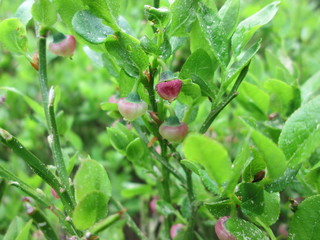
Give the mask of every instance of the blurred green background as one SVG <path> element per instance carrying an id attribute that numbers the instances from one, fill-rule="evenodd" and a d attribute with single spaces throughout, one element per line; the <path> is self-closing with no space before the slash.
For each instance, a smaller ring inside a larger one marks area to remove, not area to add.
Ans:
<path id="1" fill-rule="evenodd" d="M 247 93 L 236 99 L 216 121 L 212 129 L 212 135 L 226 146 L 232 159 L 238 151 L 238 146 L 245 135 L 241 133 L 243 128 L 236 116 L 252 116 L 264 121 L 268 115 L 276 112 L 280 114 L 277 124 L 263 126 L 273 130 L 272 138 L 276 140 L 280 132 L 279 126 L 300 103 L 313 96 L 307 96 L 303 84 L 310 79 L 314 82 L 320 82 L 320 8 L 319 0 L 282 0 L 278 14 L 273 21 L 255 35 L 255 39 L 262 38 L 262 48 L 252 62 L 246 82 L 251 85 L 245 85 L 241 90 Z M 142 205 L 147 203 L 149 198 L 153 194 L 152 189 L 144 189 L 143 199 L 126 197 L 131 195 L 122 192 L 122 185 L 127 182 L 142 182 L 133 169 L 130 163 L 119 153 L 113 150 L 107 136 L 106 127 L 111 126 L 115 120 L 100 109 L 100 103 L 107 101 L 113 94 L 117 93 L 117 80 L 87 47 L 78 42 L 76 53 L 72 59 L 65 59 L 48 53 L 48 69 L 49 85 L 56 86 L 59 102 L 57 112 L 59 129 L 62 136 L 62 144 L 65 156 L 69 163 L 75 162 L 76 167 L 80 160 L 89 156 L 106 166 L 113 185 L 114 195 L 124 200 L 132 212 L 137 212 Z M 40 102 L 40 97 L 37 73 L 24 57 L 12 55 L 0 46 L 0 95 L 5 97 L 6 101 L 0 104 L 0 127 L 6 129 L 18 138 L 29 149 L 50 165 L 50 151 L 47 144 L 45 128 L 43 120 L 34 107 L 30 106 L 30 101 Z M 152 5 L 154 1 L 128 0 L 121 0 L 121 15 L 125 17 L 134 35 L 140 38 L 144 32 L 150 31 L 145 25 L 143 6 L 147 4 Z M 17 189 L 7 188 L 0 206 L 0 235 L 4 234 L 11 220 L 20 212 L 24 211 L 21 200 L 22 194 Z M 40 177 L 34 176 L 24 162 L 1 145 L 0 150 L 0 162 L 32 186 L 41 187 Z M 0 0 L 0 20 L 14 16 L 22 0 Z M 254 13 L 272 1 L 242 0 L 241 19 Z M 272 79 L 279 79 L 292 88 L 292 96 L 283 96 L 275 89 L 268 87 L 268 82 Z M 176 54 L 172 67 L 178 71 L 190 53 L 187 42 Z M 36 39 L 34 33 L 34 27 L 32 20 L 28 25 L 29 51 L 30 56 L 36 51 Z M 266 101 L 262 102 L 257 101 L 257 96 L 249 89 L 254 89 L 256 93 L 265 96 Z M 287 106 L 288 99 L 296 99 L 296 106 Z M 66 28 L 59 23 L 56 28 L 67 34 Z M 320 93 L 320 84 L 315 84 L 314 94 Z M 121 231 L 115 231 L 117 239 L 123 239 Z M 168 6 L 169 2 L 161 0 L 161 6 Z M 221 6 L 224 1 L 219 0 L 216 5 Z M 206 106 L 200 114 L 206 115 Z M 50 189 L 45 187 L 44 192 L 49 193 Z"/>

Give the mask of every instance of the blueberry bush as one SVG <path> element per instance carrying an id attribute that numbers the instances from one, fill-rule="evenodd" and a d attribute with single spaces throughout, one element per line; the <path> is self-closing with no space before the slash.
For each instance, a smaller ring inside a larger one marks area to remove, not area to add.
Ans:
<path id="1" fill-rule="evenodd" d="M 15 0 L 0 0 L 0 240 L 57 239 L 159 240 L 259 240 L 266 239 L 317 240 L 320 233 L 320 98 L 320 30 L 319 3 L 313 0 L 252 1 L 234 0 Z"/>

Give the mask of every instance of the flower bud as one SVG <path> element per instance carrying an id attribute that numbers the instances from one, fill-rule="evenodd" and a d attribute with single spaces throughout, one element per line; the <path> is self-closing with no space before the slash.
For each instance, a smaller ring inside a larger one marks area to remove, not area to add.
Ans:
<path id="1" fill-rule="evenodd" d="M 236 238 L 229 232 L 228 231 L 225 227 L 225 222 L 231 217 L 229 216 L 225 216 L 218 219 L 215 225 L 215 230 L 217 237 L 218 235 L 219 240 L 236 240 Z"/>
<path id="2" fill-rule="evenodd" d="M 56 34 L 54 37 L 54 42 L 50 43 L 49 46 L 49 50 L 54 54 L 58 56 L 67 57 L 72 57 L 74 53 L 76 46 L 76 41 L 74 37 L 75 36 L 69 35 L 64 36 L 63 34 Z"/>
<path id="3" fill-rule="evenodd" d="M 188 128 L 186 124 L 187 123 L 176 121 L 177 119 L 170 117 L 167 122 L 162 123 L 160 127 L 159 128 L 159 132 L 162 137 L 170 142 L 179 142 L 183 140 L 187 134 L 188 132 Z"/>
<path id="4" fill-rule="evenodd" d="M 135 120 L 136 119 L 146 113 L 147 109 L 147 104 L 143 101 L 142 101 L 137 93 L 132 93 L 134 94 L 130 94 L 127 98 L 121 98 L 118 102 L 118 109 L 120 113 L 126 120 L 131 121 Z"/>
<path id="5" fill-rule="evenodd" d="M 156 85 L 156 89 L 161 98 L 162 98 L 171 102 L 172 101 L 178 96 L 181 90 L 182 85 L 182 81 L 180 79 L 177 79 L 173 80 L 161 82 Z"/>
<path id="6" fill-rule="evenodd" d="M 160 198 L 156 196 L 152 198 L 149 204 L 150 210 L 151 208 L 152 213 L 156 213 L 157 212 L 156 209 L 156 204 L 159 199 Z"/>
<path id="7" fill-rule="evenodd" d="M 182 224 L 176 224 L 172 226 L 170 230 L 170 237 L 173 239 L 177 236 L 180 231 L 184 228 L 184 225 Z"/>
<path id="8" fill-rule="evenodd" d="M 34 69 L 38 71 L 39 67 L 39 56 L 38 52 L 35 52 L 32 57 L 32 61 L 30 63 Z"/>
<path id="9" fill-rule="evenodd" d="M 60 198 L 56 191 L 52 188 L 51 189 L 51 193 L 54 198 L 59 199 L 60 199 Z"/>

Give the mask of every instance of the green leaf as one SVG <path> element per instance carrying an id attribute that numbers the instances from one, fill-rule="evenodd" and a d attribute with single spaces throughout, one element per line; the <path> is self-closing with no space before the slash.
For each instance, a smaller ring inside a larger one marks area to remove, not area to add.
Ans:
<path id="1" fill-rule="evenodd" d="M 199 77 L 207 82 L 211 80 L 212 79 L 214 74 L 214 70 L 212 61 L 210 57 L 206 51 L 202 49 L 198 49 L 192 53 L 188 58 L 182 67 L 179 77 L 183 79 L 192 78 L 193 74 Z"/>
<path id="2" fill-rule="evenodd" d="M 75 195 L 77 202 L 80 202 L 82 198 L 91 192 L 95 191 L 99 191 L 106 196 L 107 203 L 111 196 L 111 184 L 108 176 L 106 171 L 103 166 L 96 161 L 92 160 L 85 160 L 81 165 L 75 176 L 74 183 L 75 191 Z"/>
<path id="3" fill-rule="evenodd" d="M 121 191 L 121 195 L 125 198 L 132 198 L 136 196 L 141 196 L 141 195 L 149 197 L 152 193 L 152 189 L 150 185 L 146 184 L 137 183 L 127 182 L 128 183 L 124 183 Z"/>
<path id="4" fill-rule="evenodd" d="M 47 197 L 42 194 L 41 194 L 34 189 L 15 175 L 9 171 L 4 168 L 0 165 L 0 176 L 10 182 L 7 183 L 12 186 L 14 186 L 20 189 L 29 196 L 33 198 L 37 203 L 41 207 L 46 207 L 50 205 L 50 203 L 47 198 Z"/>
<path id="5" fill-rule="evenodd" d="M 319 92 L 320 88 L 320 71 L 318 71 L 307 80 L 301 87 L 301 93 L 302 101 L 305 103 L 311 99 L 311 98 L 316 96 Z"/>
<path id="6" fill-rule="evenodd" d="M 287 186 L 288 185 L 292 182 L 299 171 L 300 170 L 300 166 L 299 166 L 295 168 L 288 167 L 283 174 L 283 175 L 273 181 L 265 186 L 266 191 L 271 192 L 280 192 L 284 190 Z"/>
<path id="7" fill-rule="evenodd" d="M 279 140 L 279 146 L 283 151 L 286 157 L 289 161 L 289 166 L 292 166 L 293 168 L 309 158 L 313 151 L 320 146 L 320 127 L 319 123 L 320 115 L 320 95 L 304 105 L 292 114 L 286 122 L 280 135 Z"/>
<path id="8" fill-rule="evenodd" d="M 233 171 L 232 176 L 227 185 L 224 191 L 223 195 L 226 196 L 233 194 L 234 191 L 241 175 L 245 168 L 247 167 L 251 160 L 250 157 L 250 153 L 248 143 L 248 139 L 243 145 L 241 151 L 237 154 L 236 158 L 233 163 Z"/>
<path id="9" fill-rule="evenodd" d="M 227 88 L 232 82 L 248 64 L 258 51 L 260 48 L 260 42 L 257 42 L 248 49 L 242 52 L 242 54 L 241 54 L 236 62 L 232 64 L 231 68 L 228 71 L 226 80 L 223 84 L 224 89 L 228 89 Z"/>
<path id="10" fill-rule="evenodd" d="M 304 200 L 298 207 L 298 208 L 289 224 L 289 240 L 318 240 L 320 233 L 320 228 L 317 226 L 320 221 L 320 214 L 319 216 L 320 208 L 320 195 L 315 195 Z"/>
<path id="11" fill-rule="evenodd" d="M 241 209 L 243 213 L 250 217 L 256 216 L 262 213 L 263 211 L 263 188 L 253 183 L 243 183 L 239 185 L 239 191 L 242 197 L 241 204 Z"/>
<path id="12" fill-rule="evenodd" d="M 15 240 L 29 240 L 29 234 L 32 223 L 32 220 L 29 220 L 28 222 L 22 229 Z"/>
<path id="13" fill-rule="evenodd" d="M 199 22 L 201 31 L 203 32 L 206 40 L 211 48 L 211 50 L 215 57 L 223 68 L 227 68 L 226 67 L 229 61 L 229 47 L 226 34 L 222 26 L 221 25 L 221 21 L 218 15 L 204 5 L 199 2 L 200 10 L 197 15 Z"/>
<path id="14" fill-rule="evenodd" d="M 103 103 L 101 103 L 100 106 L 103 111 L 118 111 L 118 107 L 117 103 L 105 102 Z"/>
<path id="15" fill-rule="evenodd" d="M 83 11 L 78 11 L 74 16 L 72 20 L 72 25 L 75 31 L 82 37 L 87 41 L 91 43 L 96 44 L 102 43 L 106 41 L 107 36 L 113 34 L 113 30 L 109 27 L 103 24 L 103 20 L 102 19 L 95 16 L 88 10 L 81 10 Z"/>
<path id="16" fill-rule="evenodd" d="M 233 218 L 229 218 L 225 224 L 226 227 L 229 232 L 238 240 L 248 240 L 246 239 L 255 240 L 268 240 L 269 238 L 257 227 L 251 223 L 241 219 Z"/>
<path id="17" fill-rule="evenodd" d="M 201 90 L 198 84 L 193 83 L 189 78 L 189 80 L 185 80 L 182 82 L 182 86 L 181 91 L 178 97 L 178 100 L 183 103 L 187 105 L 190 105 L 201 96 Z"/>
<path id="18" fill-rule="evenodd" d="M 199 85 L 199 88 L 200 86 L 202 96 L 206 96 L 211 98 L 212 99 L 216 98 L 215 97 L 215 95 L 212 89 L 209 84 L 211 83 L 208 83 L 201 78 L 196 75 L 193 74 L 191 77 L 192 81 L 198 85 Z"/>
<path id="19" fill-rule="evenodd" d="M 208 191 L 218 195 L 220 194 L 220 191 L 218 186 L 208 175 L 206 171 L 207 170 L 204 170 L 202 165 L 198 163 L 186 160 L 181 160 L 181 164 L 182 164 L 188 168 L 193 172 L 199 176 L 201 181 Z"/>
<path id="20" fill-rule="evenodd" d="M 270 99 L 269 95 L 255 85 L 252 84 L 247 82 L 243 82 L 240 86 L 239 91 L 239 95 L 237 99 L 238 103 L 239 101 L 243 107 L 247 110 L 254 116 L 257 118 L 261 119 L 265 119 L 267 116 L 267 111 L 268 113 Z"/>
<path id="21" fill-rule="evenodd" d="M 175 215 L 175 211 L 176 211 L 173 206 L 169 203 L 163 200 L 159 199 L 160 200 L 157 200 L 156 204 L 156 208 L 157 212 L 166 217 L 170 215 Z"/>
<path id="22" fill-rule="evenodd" d="M 69 1 L 61 0 L 53 0 L 53 2 L 60 16 L 69 29 L 73 29 L 72 24 L 72 20 L 75 13 L 81 10 L 84 10 L 85 6 L 83 5 L 81 1 L 77 0 L 67 0 Z"/>
<path id="23" fill-rule="evenodd" d="M 115 57 L 120 67 L 124 69 L 128 75 L 135 78 L 139 77 L 140 73 L 144 71 L 149 65 L 149 60 L 147 54 L 145 53 L 140 45 L 140 42 L 135 38 L 125 33 L 121 32 L 116 32 L 114 36 L 108 36 L 105 46 L 109 53 Z"/>
<path id="24" fill-rule="evenodd" d="M 243 48 L 251 38 L 258 29 L 269 22 L 270 22 L 277 12 L 280 1 L 276 1 L 268 5 L 255 14 L 244 20 L 238 25 L 232 37 L 232 45 L 233 53 L 238 56 Z"/>
<path id="25" fill-rule="evenodd" d="M 116 128 L 107 128 L 107 132 L 112 145 L 114 148 L 121 151 L 121 150 L 125 150 L 129 143 L 130 143 L 128 138 L 125 133 L 124 133 L 120 130 Z"/>
<path id="26" fill-rule="evenodd" d="M 57 13 L 54 5 L 51 1 L 47 0 L 35 0 L 35 1 L 32 7 L 31 11 L 33 18 L 45 27 L 48 27 L 54 24 L 57 20 Z"/>
<path id="27" fill-rule="evenodd" d="M 251 148 L 251 153 L 252 159 L 250 163 L 245 169 L 242 176 L 243 181 L 248 182 L 253 182 L 255 178 L 255 175 L 261 171 L 265 171 L 266 165 L 266 164 L 260 151 L 256 148 Z"/>
<path id="28" fill-rule="evenodd" d="M 271 140 L 256 130 L 246 122 L 245 122 L 247 126 L 251 128 L 252 130 L 251 137 L 257 147 L 259 151 L 262 156 L 268 170 L 267 175 L 263 180 L 265 183 L 269 183 L 283 175 L 283 174 L 286 169 L 286 158 L 284 154 L 280 148 Z"/>
<path id="29" fill-rule="evenodd" d="M 27 50 L 27 40 L 26 29 L 25 27 L 18 18 L 10 18 L 4 20 L 0 22 L 0 42 L 4 47 L 5 48 L 10 51 L 17 54 L 25 55 Z"/>
<path id="30" fill-rule="evenodd" d="M 25 223 L 24 223 L 23 219 L 17 216 L 16 216 L 10 224 L 3 239 L 4 240 L 15 240 L 17 237 L 19 233 L 23 227 Z"/>
<path id="31" fill-rule="evenodd" d="M 290 110 L 292 102 L 295 100 L 295 91 L 293 87 L 282 81 L 275 79 L 269 79 L 271 80 L 267 80 L 264 84 L 264 88 L 268 89 L 273 95 L 270 97 L 273 97 L 275 102 L 272 106 L 276 105 L 275 111 L 279 112 L 285 115 L 286 117 L 287 112 Z"/>
<path id="32" fill-rule="evenodd" d="M 89 0 L 82 0 L 83 3 L 89 7 L 93 14 L 105 20 L 108 24 L 111 27 L 116 31 L 120 30 L 119 29 L 117 25 L 116 19 L 117 19 L 119 11 L 119 2 L 116 0 L 93 0 L 95 1 Z"/>
<path id="33" fill-rule="evenodd" d="M 151 39 L 146 36 L 143 36 L 140 40 L 140 44 L 144 51 L 150 54 L 160 55 L 160 52 L 158 47 L 156 43 L 157 42 Z"/>
<path id="34" fill-rule="evenodd" d="M 270 193 L 266 191 L 263 191 L 263 202 L 261 208 L 263 209 L 262 213 L 258 216 L 253 218 L 253 221 L 257 222 L 259 225 L 260 221 L 269 226 L 273 224 L 278 220 L 280 213 L 280 197 L 279 193 Z"/>
<path id="35" fill-rule="evenodd" d="M 228 39 L 230 38 L 234 31 L 238 22 L 239 18 L 240 0 L 227 0 L 223 6 L 221 8 L 218 13 L 218 14 L 220 18 L 224 29 L 226 33 Z"/>
<path id="36" fill-rule="evenodd" d="M 144 142 L 139 138 L 137 138 L 131 142 L 130 143 L 127 147 L 126 150 L 128 159 L 133 162 L 135 162 L 141 159 L 141 158 L 144 154 L 145 149 L 144 146 Z"/>
<path id="37" fill-rule="evenodd" d="M 26 0 L 21 4 L 17 10 L 16 14 L 15 15 L 16 18 L 20 19 L 21 23 L 25 25 L 29 24 L 28 23 L 32 18 L 31 9 L 34 2 L 34 0 Z"/>
<path id="38" fill-rule="evenodd" d="M 44 113 L 43 108 L 40 104 L 31 98 L 26 95 L 15 88 L 9 87 L 0 87 L 0 90 L 10 91 L 11 92 L 19 95 L 23 97 L 24 100 L 29 106 L 37 115 L 44 123 L 45 121 L 45 117 Z"/>
<path id="39" fill-rule="evenodd" d="M 176 36 L 185 35 L 186 32 L 189 27 L 194 20 L 196 2 L 199 0 L 175 0 L 171 6 L 170 9 L 171 14 L 172 12 L 172 17 L 170 29 L 170 35 L 172 36 Z"/>
<path id="40" fill-rule="evenodd" d="M 108 200 L 104 192 L 98 191 L 93 191 L 84 196 L 83 197 L 79 202 L 75 209 L 73 213 L 73 222 L 76 228 L 80 230 L 84 230 L 92 226 L 101 219 L 105 217 L 107 213 L 108 209 Z"/>
<path id="41" fill-rule="evenodd" d="M 183 151 L 187 159 L 194 162 L 199 163 L 206 169 L 206 171 L 211 178 L 218 183 L 219 187 L 230 178 L 232 174 L 231 163 L 230 159 L 227 152 L 223 146 L 219 143 L 214 140 L 209 138 L 202 135 L 197 135 L 189 135 L 186 139 L 183 144 Z"/>
<path id="42" fill-rule="evenodd" d="M 215 218 L 217 219 L 224 216 L 229 216 L 231 211 L 232 204 L 233 204 L 231 200 L 222 200 L 224 201 L 214 202 L 211 203 L 209 202 L 204 203 L 204 205 Z"/>

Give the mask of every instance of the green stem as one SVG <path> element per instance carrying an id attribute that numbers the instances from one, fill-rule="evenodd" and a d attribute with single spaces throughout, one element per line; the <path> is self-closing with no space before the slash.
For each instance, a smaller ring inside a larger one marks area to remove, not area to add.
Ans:
<path id="1" fill-rule="evenodd" d="M 156 160 L 161 163 L 164 167 L 168 169 L 172 175 L 176 177 L 182 183 L 182 187 L 186 188 L 186 186 L 184 184 L 186 181 L 184 177 L 161 156 L 155 149 L 151 147 L 150 150 L 153 155 L 154 155 Z M 148 144 L 148 140 L 144 133 L 142 131 L 139 125 L 134 121 L 132 123 L 133 126 L 136 130 L 139 136 L 145 143 L 146 144 Z"/>
<path id="2" fill-rule="evenodd" d="M 146 88 L 148 92 L 150 102 L 151 106 L 153 112 L 157 112 L 158 111 L 156 102 L 155 97 L 154 82 L 155 70 L 151 67 L 149 67 L 150 79 L 150 80 Z"/>
<path id="3" fill-rule="evenodd" d="M 261 219 L 256 218 L 255 219 L 265 230 L 269 236 L 271 240 L 277 240 L 277 239 L 274 234 L 270 227 L 265 224 L 261 221 L 259 220 Z"/>
<path id="4" fill-rule="evenodd" d="M 188 197 L 190 204 L 191 208 L 191 212 L 187 230 L 186 235 L 187 233 L 187 239 L 192 240 L 194 239 L 194 235 L 195 231 L 194 230 L 196 217 L 196 213 L 197 211 L 195 207 L 195 198 L 193 188 L 192 177 L 192 173 L 190 170 L 183 166 L 184 172 L 185 170 L 187 180 L 187 184 L 188 188 L 187 189 Z"/>
<path id="5" fill-rule="evenodd" d="M 230 92 L 223 101 L 214 108 L 209 114 L 202 125 L 199 131 L 200 133 L 204 134 L 208 129 L 212 123 L 222 110 L 235 98 L 238 94 L 237 90 L 246 75 L 247 74 L 250 63 L 241 71 L 231 91 Z"/>
<path id="6" fill-rule="evenodd" d="M 155 8 L 159 8 L 160 4 L 160 0 L 154 0 L 154 6 Z"/>
<path id="7" fill-rule="evenodd" d="M 56 233 L 48 220 L 45 216 L 41 211 L 37 209 L 32 207 L 33 206 L 28 206 L 27 209 L 27 213 L 33 220 L 36 223 L 43 233 L 45 235 L 46 239 L 54 240 L 58 240 L 59 239 Z"/>
<path id="8" fill-rule="evenodd" d="M 118 211 L 119 211 L 123 212 L 123 214 L 126 220 L 127 225 L 131 228 L 131 230 L 135 232 L 138 237 L 142 240 L 148 240 L 144 233 L 140 230 L 129 214 L 126 211 L 125 207 L 118 201 L 114 198 L 112 196 L 111 200 L 116 207 L 117 207 Z"/>
<path id="9" fill-rule="evenodd" d="M 65 164 L 63 157 L 59 139 L 59 135 L 55 119 L 54 108 L 53 104 L 54 100 L 54 94 L 52 93 L 53 96 L 50 97 L 50 104 L 49 101 L 49 94 L 47 80 L 47 73 L 46 50 L 46 39 L 47 31 L 40 30 L 40 34 L 41 33 L 39 41 L 39 80 L 42 98 L 42 101 L 44 109 L 48 127 L 50 135 L 52 139 L 52 147 L 53 157 L 57 167 L 58 174 L 61 180 L 64 189 L 66 189 L 69 196 L 73 196 L 70 186 L 67 172 Z M 69 198 L 74 202 L 73 197 Z"/>
<path id="10" fill-rule="evenodd" d="M 11 149 L 28 164 L 37 175 L 38 175 L 54 189 L 60 197 L 68 214 L 71 214 L 74 207 L 73 202 L 70 198 L 66 191 L 61 191 L 62 187 L 55 175 L 52 174 L 50 170 L 48 170 L 47 166 L 41 161 L 33 154 L 29 151 L 14 137 L 6 131 L 0 128 L 0 141 L 5 145 Z"/>
<path id="11" fill-rule="evenodd" d="M 170 173 L 168 169 L 163 165 L 162 166 L 162 176 L 163 198 L 167 203 L 171 204 L 170 187 L 169 188 L 170 182 Z M 168 216 L 166 216 L 164 221 L 165 231 L 165 235 L 167 239 L 170 239 L 170 228 L 172 224 L 172 219 L 170 215 Z M 163 140 L 159 140 L 161 149 L 161 155 L 164 160 L 168 163 L 167 154 L 167 147 Z"/>

